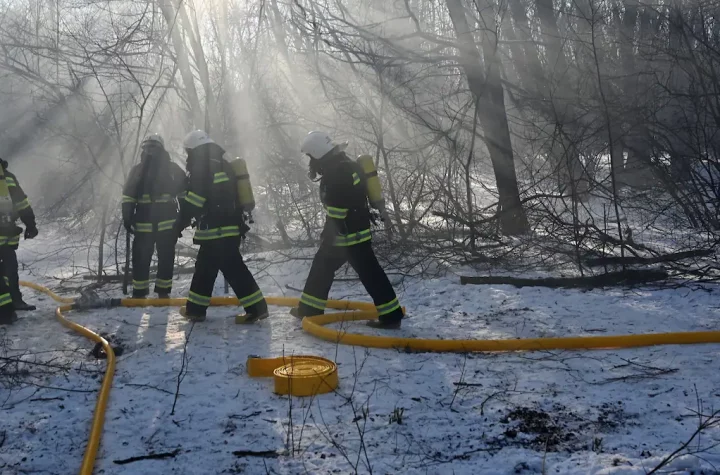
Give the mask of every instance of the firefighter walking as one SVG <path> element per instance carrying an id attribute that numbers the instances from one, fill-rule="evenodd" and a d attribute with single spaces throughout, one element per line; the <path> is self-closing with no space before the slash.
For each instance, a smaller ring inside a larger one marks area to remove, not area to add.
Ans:
<path id="1" fill-rule="evenodd" d="M 145 138 L 142 143 L 141 162 L 131 169 L 123 191 L 122 210 L 124 226 L 128 233 L 134 234 L 132 253 L 133 298 L 147 298 L 150 291 L 150 268 L 153 252 L 157 249 L 158 267 L 154 290 L 159 298 L 169 298 L 172 288 L 175 248 L 177 237 L 174 231 L 178 205 L 177 199 L 184 191 L 186 178 L 182 169 L 172 161 L 164 146 L 164 139 L 156 133 Z"/>
<path id="2" fill-rule="evenodd" d="M 374 254 L 371 243 L 371 213 L 367 202 L 370 197 L 371 204 L 385 214 L 384 203 L 381 199 L 377 174 L 371 159 L 369 164 L 364 160 L 353 161 L 344 152 L 347 144 L 336 144 L 328 134 L 314 130 L 305 137 L 300 151 L 310 157 L 309 167 L 311 180 L 320 175 L 320 196 L 327 215 L 320 246 L 314 258 L 299 304 L 291 313 L 300 318 L 324 313 L 335 272 L 346 262 L 350 263 L 373 300 L 379 316 L 378 320 L 367 322 L 372 327 L 388 329 L 400 329 L 403 312 L 392 286 Z M 368 190 L 372 190 L 374 196 L 369 197 Z"/>
<path id="3" fill-rule="evenodd" d="M 16 177 L 7 170 L 7 162 L 1 159 L 0 174 L 0 290 L 0 325 L 7 325 L 18 321 L 13 300 L 13 293 L 19 304 L 23 302 L 19 290 L 17 275 L 17 262 L 16 252 L 23 229 L 16 225 L 16 221 L 19 217 L 26 227 L 24 235 L 25 239 L 31 239 L 37 236 L 38 232 L 35 222 L 35 217 L 29 202 Z M 16 290 L 11 289 L 14 281 Z"/>
<path id="4" fill-rule="evenodd" d="M 225 150 L 211 139 L 205 131 L 197 130 L 188 134 L 183 143 L 187 156 L 188 187 L 185 199 L 181 201 L 180 214 L 176 227 L 176 236 L 181 236 L 182 231 L 191 224 L 192 217 L 196 219 L 197 225 L 192 242 L 200 245 L 186 306 L 180 313 L 191 321 L 205 321 L 218 272 L 221 271 L 247 313 L 236 317 L 236 323 L 251 323 L 268 317 L 267 303 L 253 276 L 244 262 L 239 250 L 241 238 L 248 228 L 245 223 L 244 212 L 250 211 L 252 194 L 248 195 L 249 179 L 244 162 L 240 158 L 231 164 L 223 158 Z"/>
<path id="5" fill-rule="evenodd" d="M 19 311 L 28 311 L 35 310 L 36 306 L 25 303 L 19 284 L 19 266 L 16 252 L 18 248 L 22 228 L 14 227 L 13 231 L 5 242 L 4 237 L 0 237 L 0 249 L 5 281 L 8 285 L 14 308 Z M 10 197 L 13 203 L 14 213 L 13 226 L 18 217 L 25 226 L 24 239 L 32 239 L 37 236 L 38 232 L 36 225 L 34 212 L 16 176 L 8 170 L 8 162 L 0 158 L 0 165 L 3 169 L 3 173 Z"/>

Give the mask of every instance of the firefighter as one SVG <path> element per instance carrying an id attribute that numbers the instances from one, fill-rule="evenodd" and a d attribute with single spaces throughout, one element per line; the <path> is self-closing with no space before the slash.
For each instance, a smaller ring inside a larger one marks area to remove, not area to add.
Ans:
<path id="1" fill-rule="evenodd" d="M 36 306 L 28 304 L 23 299 L 19 284 L 18 263 L 16 251 L 18 247 L 21 228 L 17 227 L 12 237 L 2 247 L 4 252 L 2 259 L 4 271 L 4 277 L 9 286 L 14 309 L 28 311 L 35 310 Z M 15 175 L 8 171 L 8 162 L 0 158 L 0 163 L 11 198 L 14 204 L 15 217 L 20 219 L 26 228 L 24 234 L 25 239 L 33 239 L 38 233 L 33 210 Z"/>
<path id="2" fill-rule="evenodd" d="M 375 303 L 379 318 L 367 323 L 372 327 L 388 329 L 400 329 L 403 312 L 395 293 L 371 246 L 371 214 L 368 204 L 368 180 L 374 176 L 366 172 L 360 164 L 350 159 L 344 151 L 348 143 L 336 144 L 329 135 L 323 132 L 313 131 L 306 136 L 301 147 L 301 152 L 309 156 L 309 175 L 313 180 L 320 174 L 320 197 L 327 215 L 320 246 L 313 261 L 298 307 L 291 310 L 292 314 L 300 318 L 324 313 L 335 272 L 346 262 L 350 263 Z"/>
<path id="3" fill-rule="evenodd" d="M 2 275 L 0 279 L 0 324 L 11 324 L 18 320 L 15 310 L 15 305 L 24 310 L 35 310 L 34 306 L 25 303 L 19 290 L 18 265 L 16 252 L 23 229 L 16 225 L 16 221 L 19 217 L 26 227 L 24 234 L 25 239 L 32 239 L 37 236 L 38 232 L 33 211 L 25 194 L 15 176 L 7 170 L 8 164 L 5 160 L 0 159 L 0 271 Z"/>
<path id="4" fill-rule="evenodd" d="M 141 162 L 131 169 L 123 191 L 122 210 L 124 226 L 128 233 L 134 234 L 132 252 L 133 298 L 147 298 L 150 291 L 150 265 L 153 253 L 157 249 L 158 267 L 154 289 L 159 298 L 169 298 L 172 288 L 172 280 L 177 237 L 174 231 L 178 205 L 177 199 L 184 191 L 186 178 L 182 168 L 172 161 L 164 146 L 164 139 L 158 134 L 151 134 L 144 139 L 141 146 Z"/>
<path id="5" fill-rule="evenodd" d="M 247 313 L 236 317 L 236 323 L 251 323 L 268 317 L 267 303 L 253 276 L 244 262 L 239 250 L 241 238 L 248 229 L 238 194 L 239 179 L 232 166 L 223 157 L 225 150 L 201 130 L 195 130 L 186 136 L 183 143 L 187 156 L 188 187 L 186 197 L 181 201 L 180 214 L 176 227 L 176 236 L 181 236 L 182 231 L 191 224 L 191 220 L 195 217 L 196 225 L 193 242 L 200 245 L 186 307 L 181 310 L 181 314 L 191 321 L 204 321 L 218 272 L 221 271 Z"/>

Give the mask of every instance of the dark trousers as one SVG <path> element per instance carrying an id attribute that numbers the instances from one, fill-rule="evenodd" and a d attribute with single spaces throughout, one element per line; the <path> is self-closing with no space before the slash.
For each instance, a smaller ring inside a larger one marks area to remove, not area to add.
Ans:
<path id="1" fill-rule="evenodd" d="M 232 288 L 247 313 L 260 316 L 267 311 L 267 305 L 263 295 L 250 271 L 244 262 L 239 250 L 240 237 L 229 237 L 205 241 L 201 244 L 196 261 L 194 273 L 187 302 L 187 313 L 194 315 L 205 315 L 208 307 L 218 272 L 222 272 L 228 283 Z"/>
<path id="2" fill-rule="evenodd" d="M 157 248 L 158 267 L 154 289 L 156 293 L 171 293 L 175 254 L 176 234 L 171 230 L 163 231 L 147 233 L 136 233 L 134 238 L 132 251 L 133 297 L 138 298 L 146 297 L 149 293 L 150 287 L 150 267 L 153 253 Z"/>
<path id="3" fill-rule="evenodd" d="M 10 280 L 7 273 L 8 268 L 11 267 L 13 262 L 15 263 L 15 274 L 17 274 L 17 259 L 15 249 L 9 246 L 0 246 L 0 274 L 2 274 L 0 277 L 0 317 L 10 316 L 14 311 L 13 299 L 11 293 Z"/>
<path id="4" fill-rule="evenodd" d="M 16 250 L 9 246 L 2 251 L 3 257 L 3 265 L 4 275 L 7 281 L 13 302 L 18 303 L 24 300 L 23 299 L 19 284 L 19 276 L 18 269 L 19 267 Z"/>
<path id="5" fill-rule="evenodd" d="M 323 313 L 327 302 L 327 298 L 333 282 L 335 272 L 347 261 L 356 272 L 365 288 L 372 298 L 378 311 L 379 319 L 384 322 L 394 322 L 403 319 L 403 313 L 393 288 L 375 255 L 370 241 L 346 247 L 339 247 L 323 242 L 315 256 L 304 289 L 298 311 L 299 317 L 310 316 Z"/>

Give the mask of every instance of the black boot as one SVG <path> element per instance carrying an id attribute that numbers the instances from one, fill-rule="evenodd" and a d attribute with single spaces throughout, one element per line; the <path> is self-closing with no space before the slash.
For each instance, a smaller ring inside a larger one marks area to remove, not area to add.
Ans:
<path id="1" fill-rule="evenodd" d="M 144 292 L 139 292 L 133 291 L 132 294 L 131 298 L 134 299 L 147 299 L 148 297 L 148 293 Z"/>
<path id="2" fill-rule="evenodd" d="M 401 325 L 401 322 L 404 317 L 404 313 L 402 308 L 398 308 L 398 309 L 388 314 L 380 316 L 377 320 L 371 320 L 367 322 L 367 325 L 373 328 L 381 329 L 394 330 L 400 329 Z"/>
<path id="3" fill-rule="evenodd" d="M 18 301 L 13 301 L 13 305 L 16 311 L 31 311 L 36 310 L 37 306 L 33 305 L 27 303 L 22 300 Z"/>
<path id="4" fill-rule="evenodd" d="M 247 309 L 246 313 L 237 315 L 235 319 L 235 324 L 250 324 L 255 322 L 261 320 L 268 318 L 269 314 L 267 304 L 264 300 Z"/>
<path id="5" fill-rule="evenodd" d="M 193 322 L 202 322 L 206 320 L 206 313 L 196 313 L 192 311 L 188 312 L 187 306 L 181 307 L 179 312 L 181 316 Z"/>
<path id="6" fill-rule="evenodd" d="M 379 320 L 371 320 L 367 322 L 367 326 L 379 329 L 396 330 L 401 328 L 401 320 L 391 320 L 387 321 Z"/>
<path id="7" fill-rule="evenodd" d="M 168 292 L 158 292 L 158 299 L 170 299 L 170 293 Z"/>
<path id="8" fill-rule="evenodd" d="M 292 307 L 289 312 L 292 316 L 296 318 L 301 319 L 305 318 L 307 316 L 314 316 L 321 315 L 325 313 L 324 310 L 313 309 L 311 313 L 309 314 L 305 314 L 300 312 L 300 308 L 298 307 Z"/>
<path id="9" fill-rule="evenodd" d="M 11 311 L 13 312 L 7 314 L 3 314 L 0 318 L 0 325 L 9 325 L 14 323 L 18 321 L 18 317 L 15 311 Z"/>

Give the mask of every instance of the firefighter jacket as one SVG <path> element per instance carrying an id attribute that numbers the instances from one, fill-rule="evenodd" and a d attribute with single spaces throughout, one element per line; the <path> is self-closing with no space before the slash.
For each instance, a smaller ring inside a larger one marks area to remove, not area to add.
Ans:
<path id="1" fill-rule="evenodd" d="M 7 170 L 7 161 L 0 160 L 2 168 L 2 176 L 0 176 L 0 246 L 8 246 L 14 249 L 18 247 L 20 236 L 23 230 L 15 224 L 18 218 L 27 228 L 31 229 L 36 227 L 35 215 L 27 197 L 15 175 Z"/>
<path id="2" fill-rule="evenodd" d="M 143 155 L 140 163 L 132 168 L 123 190 L 122 211 L 124 223 L 132 223 L 136 233 L 150 233 L 160 231 L 172 231 L 176 220 L 178 205 L 177 200 L 179 196 L 184 196 L 186 177 L 182 169 L 170 159 L 169 154 L 164 150 L 160 150 L 160 154 L 155 156 Z"/>
<path id="3" fill-rule="evenodd" d="M 242 209 L 238 202 L 237 185 L 237 178 L 230 165 L 223 157 L 225 150 L 215 143 L 208 143 L 191 150 L 187 158 L 188 181 L 187 195 L 181 202 L 180 210 L 179 229 L 185 229 L 194 217 L 197 222 L 197 228 L 194 234 L 194 241 L 197 245 L 208 241 L 226 238 L 239 238 L 247 229 L 243 219 Z"/>
<path id="4" fill-rule="evenodd" d="M 321 163 L 322 175 L 320 182 L 320 196 L 327 215 L 325 226 L 323 232 L 323 241 L 336 246 L 347 247 L 371 240 L 370 222 L 371 222 L 367 198 L 365 173 L 360 165 L 352 160 L 343 152 L 339 152 L 330 157 L 324 158 Z"/>

